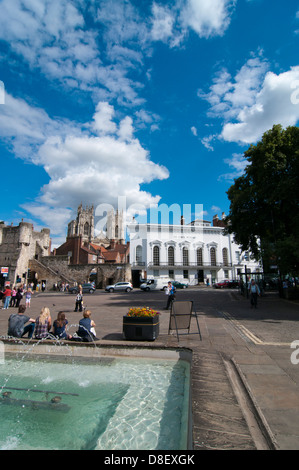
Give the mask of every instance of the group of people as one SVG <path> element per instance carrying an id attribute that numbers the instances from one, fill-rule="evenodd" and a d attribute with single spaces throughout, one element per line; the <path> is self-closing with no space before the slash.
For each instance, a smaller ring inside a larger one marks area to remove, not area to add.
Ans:
<path id="1" fill-rule="evenodd" d="M 56 320 L 52 323 L 50 311 L 48 307 L 43 307 L 39 315 L 36 319 L 32 318 L 25 314 L 26 308 L 25 304 L 21 304 L 18 309 L 18 313 L 10 315 L 8 322 L 8 335 L 14 337 L 20 338 L 28 335 L 28 338 L 33 338 L 40 340 L 40 339 L 53 338 L 88 342 L 97 340 L 95 329 L 95 323 L 91 318 L 91 310 L 84 310 L 83 317 L 79 322 L 79 327 L 77 332 L 73 336 L 68 334 L 66 330 L 68 323 L 68 321 L 63 311 L 58 312 Z"/>
<path id="2" fill-rule="evenodd" d="M 10 307 L 16 307 L 18 308 L 23 297 L 25 295 L 26 307 L 30 308 L 31 300 L 33 293 L 31 286 L 24 290 L 22 287 L 13 287 L 11 288 L 8 284 L 1 293 L 2 295 L 3 306 L 2 309 L 7 309 Z"/>
<path id="3" fill-rule="evenodd" d="M 252 279 L 249 285 L 249 289 L 250 299 L 251 308 L 257 308 L 257 302 L 258 296 L 262 295 L 261 294 L 260 289 L 258 285 L 255 281 L 256 280 Z M 175 302 L 175 294 L 176 290 L 175 288 L 169 280 L 167 288 L 165 292 L 168 297 L 167 299 L 167 303 L 165 309 L 168 310 L 171 305 L 174 300 Z"/>

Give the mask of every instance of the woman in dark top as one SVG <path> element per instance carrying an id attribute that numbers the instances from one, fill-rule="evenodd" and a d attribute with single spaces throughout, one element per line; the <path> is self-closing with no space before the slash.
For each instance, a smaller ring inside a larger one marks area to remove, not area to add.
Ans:
<path id="1" fill-rule="evenodd" d="M 58 311 L 57 319 L 54 321 L 53 326 L 53 334 L 60 339 L 70 339 L 73 337 L 72 336 L 67 334 L 65 329 L 67 324 L 68 324 L 68 320 L 65 317 L 65 313 L 61 311 L 59 313 Z"/>
<path id="2" fill-rule="evenodd" d="M 87 310 L 83 312 L 83 317 L 79 322 L 79 328 L 77 332 L 78 336 L 81 337 L 83 341 L 89 341 L 97 340 L 95 330 L 95 322 L 90 318 L 91 314 L 91 310 Z"/>

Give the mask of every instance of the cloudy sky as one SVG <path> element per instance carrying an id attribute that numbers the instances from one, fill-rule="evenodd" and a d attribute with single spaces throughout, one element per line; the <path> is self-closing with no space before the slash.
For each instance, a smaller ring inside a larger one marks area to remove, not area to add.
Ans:
<path id="1" fill-rule="evenodd" d="M 100 206 L 107 204 L 117 207 L 118 197 L 125 198 L 127 208 L 139 207 L 146 209 L 162 204 L 203 205 L 203 216 L 210 221 L 214 213 L 228 212 L 229 208 L 226 192 L 236 176 L 242 175 L 245 165 L 243 154 L 250 144 L 255 144 L 273 124 L 296 125 L 299 119 L 299 2 L 294 0 L 284 2 L 269 0 L 40 0 L 0 0 L 0 142 L 2 177 L 2 203 L 0 219 L 17 225 L 22 218 L 33 223 L 35 228 L 50 227 L 54 246 L 65 241 L 67 223 L 74 218 L 78 204 Z"/>

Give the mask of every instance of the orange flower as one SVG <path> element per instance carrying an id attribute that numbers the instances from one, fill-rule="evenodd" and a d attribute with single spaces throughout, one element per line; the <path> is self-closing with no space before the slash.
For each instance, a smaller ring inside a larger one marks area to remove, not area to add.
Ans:
<path id="1" fill-rule="evenodd" d="M 161 313 L 148 307 L 133 307 L 129 309 L 127 316 L 132 317 L 153 317 L 160 314 Z"/>

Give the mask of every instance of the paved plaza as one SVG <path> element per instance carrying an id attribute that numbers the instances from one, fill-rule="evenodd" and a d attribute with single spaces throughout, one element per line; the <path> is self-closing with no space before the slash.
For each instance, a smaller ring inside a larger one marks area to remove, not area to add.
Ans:
<path id="1" fill-rule="evenodd" d="M 299 304 L 280 299 L 274 292 L 259 299 L 258 310 L 250 309 L 249 300 L 240 295 L 237 290 L 216 290 L 205 287 L 177 291 L 177 300 L 192 300 L 199 317 L 202 339 L 197 335 L 181 336 L 179 343 L 174 333 L 168 335 L 169 312 L 165 310 L 166 297 L 162 291 L 142 292 L 136 288 L 132 293 L 106 293 L 102 291 L 84 295 L 84 306 L 91 310 L 96 326 L 99 347 L 106 345 L 159 348 L 187 348 L 193 351 L 192 370 L 193 449 L 233 449 L 237 450 L 260 449 L 299 449 L 299 366 L 295 349 L 290 345 L 299 338 Z M 131 306 L 148 306 L 160 311 L 160 335 L 156 341 L 149 343 L 125 341 L 122 334 L 122 318 Z M 69 322 L 71 335 L 75 331 L 82 314 L 74 311 L 75 296 L 67 293 L 34 293 L 28 316 L 36 318 L 43 306 L 49 306 L 53 322 L 59 310 L 63 310 Z M 0 310 L 0 336 L 6 336 L 8 318 L 16 309 Z M 196 331 L 195 320 L 191 330 Z"/>

